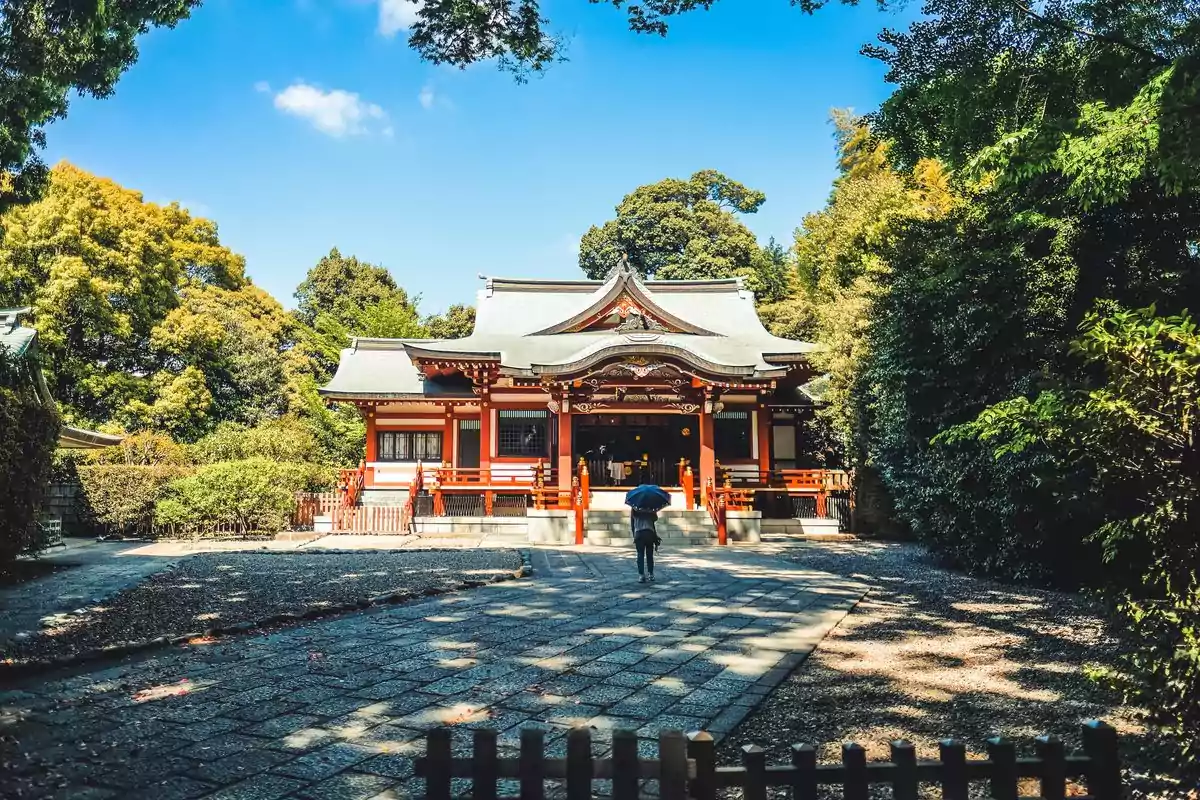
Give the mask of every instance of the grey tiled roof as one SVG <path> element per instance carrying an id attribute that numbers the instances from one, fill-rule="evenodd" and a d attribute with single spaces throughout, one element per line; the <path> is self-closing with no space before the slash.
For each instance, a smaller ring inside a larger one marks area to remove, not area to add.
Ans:
<path id="1" fill-rule="evenodd" d="M 756 313 L 753 296 L 738 280 L 637 282 L 637 288 L 660 313 L 705 333 L 675 333 L 592 331 L 573 333 L 541 333 L 568 320 L 579 319 L 612 294 L 615 282 L 631 279 L 617 271 L 605 281 L 539 281 L 490 279 L 478 295 L 475 331 L 468 337 L 454 340 L 360 339 L 342 353 L 338 371 L 321 393 L 330 398 L 432 397 L 412 362 L 413 354 L 453 361 L 455 357 L 496 360 L 504 374 L 532 377 L 582 368 L 612 357 L 637 354 L 673 356 L 706 371 L 735 378 L 767 378 L 785 375 L 790 365 L 816 349 L 813 344 L 778 338 L 766 331 Z"/>

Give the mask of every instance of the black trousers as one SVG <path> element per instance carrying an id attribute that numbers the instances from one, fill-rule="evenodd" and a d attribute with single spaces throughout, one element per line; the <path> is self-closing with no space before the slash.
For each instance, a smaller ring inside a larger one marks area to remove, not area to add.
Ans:
<path id="1" fill-rule="evenodd" d="M 637 566 L 639 575 L 645 575 L 647 570 L 650 575 L 654 575 L 654 548 L 653 537 L 637 537 L 635 541 L 637 556 Z"/>

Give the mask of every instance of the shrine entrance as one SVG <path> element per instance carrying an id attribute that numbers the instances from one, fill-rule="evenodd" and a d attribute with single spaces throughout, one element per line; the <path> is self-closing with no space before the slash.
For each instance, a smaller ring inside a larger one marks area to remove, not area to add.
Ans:
<path id="1" fill-rule="evenodd" d="M 679 486 L 679 461 L 684 458 L 696 470 L 699 456 L 699 417 L 694 414 L 652 414 L 625 413 L 621 414 L 589 414 L 573 416 L 573 439 L 576 458 L 582 457 L 587 464 L 592 486 L 635 486 L 645 482 L 663 486 Z"/>

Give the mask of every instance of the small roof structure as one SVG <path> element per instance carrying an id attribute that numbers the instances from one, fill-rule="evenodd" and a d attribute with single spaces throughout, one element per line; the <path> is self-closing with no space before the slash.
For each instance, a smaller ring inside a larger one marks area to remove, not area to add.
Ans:
<path id="1" fill-rule="evenodd" d="M 44 405 L 56 409 L 56 404 L 51 396 L 38 362 L 37 330 L 20 325 L 20 317 L 32 311 L 29 307 L 14 308 L 0 308 L 0 347 L 18 359 L 27 360 L 31 365 L 30 373 L 38 396 Z M 96 449 L 120 444 L 125 437 L 61 425 L 58 446 L 65 449 Z"/>
<path id="2" fill-rule="evenodd" d="M 489 278 L 478 296 L 475 328 L 469 337 L 447 340 L 358 338 L 342 352 L 337 372 L 320 393 L 328 399 L 400 400 L 472 395 L 469 381 L 445 385 L 437 376 L 426 377 L 418 365 L 437 362 L 449 366 L 488 363 L 498 375 L 534 381 L 579 373 L 610 359 L 632 356 L 668 356 L 706 375 L 727 381 L 768 380 L 785 376 L 817 346 L 774 336 L 765 329 L 756 312 L 753 295 L 740 278 L 696 281 L 644 281 L 625 263 L 613 270 L 605 280 L 533 280 Z"/>

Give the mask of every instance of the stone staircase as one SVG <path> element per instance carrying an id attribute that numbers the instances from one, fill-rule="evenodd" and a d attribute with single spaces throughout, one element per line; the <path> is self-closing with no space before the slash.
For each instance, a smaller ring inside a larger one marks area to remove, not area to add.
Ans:
<path id="1" fill-rule="evenodd" d="M 665 545 L 706 545 L 715 543 L 717 535 L 716 528 L 707 510 L 664 509 L 659 514 L 656 528 Z M 622 510 L 614 509 L 593 509 L 585 512 L 584 526 L 586 543 L 594 545 L 633 545 L 628 508 Z"/>

